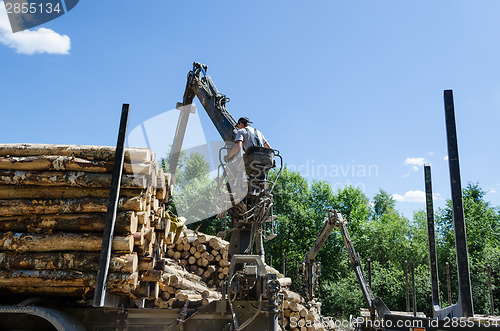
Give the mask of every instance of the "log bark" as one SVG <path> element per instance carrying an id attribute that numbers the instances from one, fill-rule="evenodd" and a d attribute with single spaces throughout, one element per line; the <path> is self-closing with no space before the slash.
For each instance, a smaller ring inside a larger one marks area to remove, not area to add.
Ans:
<path id="1" fill-rule="evenodd" d="M 17 252 L 0 252 L 0 269 L 11 270 L 9 269 L 30 270 L 66 270 L 91 271 L 95 272 L 99 267 L 99 253 L 88 252 L 84 253 L 79 252 L 73 253 L 59 253 L 51 252 L 47 253 L 43 252 L 39 253 L 35 252 L 24 252 L 22 255 Z M 132 273 L 137 271 L 138 265 L 138 256 L 134 253 L 129 254 L 112 254 L 110 262 L 109 271 L 113 272 Z"/>
<path id="2" fill-rule="evenodd" d="M 45 155 L 72 156 L 92 160 L 102 160 L 113 161 L 115 156 L 115 147 L 107 146 L 77 145 L 58 145 L 36 144 L 0 144 L 0 156 L 32 156 Z M 125 160 L 128 162 L 134 162 L 151 161 L 151 150 L 144 148 L 125 148 Z"/>
<path id="3" fill-rule="evenodd" d="M 97 277 L 96 273 L 86 273 L 77 271 L 61 270 L 52 271 L 54 270 L 0 270 L 0 288 L 21 286 L 42 287 L 62 287 L 66 286 L 75 287 L 95 287 Z M 137 287 L 137 274 L 110 273 L 108 276 L 108 288 L 115 286 L 122 285 L 127 283 L 134 287 Z"/>
<path id="4" fill-rule="evenodd" d="M 54 186 L 27 186 L 5 185 L 0 185 L 0 199 L 69 199 L 92 198 L 109 198 L 109 188 L 92 188 L 76 187 Z M 120 188 L 120 197 L 132 197 L 145 196 L 150 193 L 150 189 L 145 189 L 143 190 Z"/>
<path id="5" fill-rule="evenodd" d="M 0 170 L 44 171 L 51 170 L 60 171 L 77 171 L 99 173 L 113 173 L 114 162 L 110 161 L 95 161 L 69 156 L 40 155 L 38 156 L 24 156 L 20 157 L 16 156 L 8 157 L 0 157 Z M 152 171 L 151 163 L 124 163 L 123 172 L 129 174 L 140 174 L 151 175 Z M 163 175 L 163 185 L 165 185 L 165 179 Z"/>
<path id="6" fill-rule="evenodd" d="M 54 214 L 77 213 L 106 213 L 109 199 L 86 198 L 82 199 L 67 199 L 45 200 L 30 200 L 26 199 L 8 200 L 0 200 L 0 216 L 26 215 L 29 214 Z M 120 198 L 118 202 L 118 210 L 123 211 L 141 211 L 145 206 L 144 200 L 138 197 L 134 198 Z"/>
<path id="7" fill-rule="evenodd" d="M 0 217 L 0 232 L 4 231 L 23 232 L 37 233 L 60 232 L 96 232 L 103 233 L 105 226 L 106 214 L 102 213 L 92 213 L 80 214 L 63 214 L 59 215 L 55 214 L 44 215 L 14 216 L 10 216 Z M 117 215 L 114 230 L 114 234 L 124 234 L 133 233 L 137 231 L 138 222 L 137 217 L 134 211 L 118 212 Z"/>
<path id="8" fill-rule="evenodd" d="M 61 287 L 39 286 L 41 287 L 23 286 L 19 287 L 9 286 L 10 287 L 0 288 L 0 291 L 11 294 L 26 294 L 33 295 L 56 296 L 79 297 L 89 295 L 93 292 L 90 287 L 85 287 L 65 286 Z"/>
<path id="9" fill-rule="evenodd" d="M 176 281 L 183 278 L 196 282 L 197 281 L 201 281 L 201 277 L 198 276 L 190 273 L 182 269 L 175 267 L 170 266 L 166 265 L 164 269 L 165 273 L 163 276 L 164 279 L 169 278 L 169 285 L 170 283 L 170 276 L 176 276 L 175 280 L 173 277 L 172 281 Z"/>
<path id="10" fill-rule="evenodd" d="M 156 260 L 154 257 L 148 257 L 140 256 L 139 259 L 139 263 L 138 267 L 140 271 L 143 271 L 152 270 L 155 264 Z"/>
<path id="11" fill-rule="evenodd" d="M 277 280 L 281 287 L 287 287 L 291 286 L 292 282 L 291 278 L 287 277 L 283 277 L 285 278 L 281 278 L 277 279 Z"/>
<path id="12" fill-rule="evenodd" d="M 296 293 L 285 289 L 284 291 L 284 295 L 285 299 L 289 301 L 289 302 L 304 303 L 305 301 L 303 297 Z"/>
<path id="13" fill-rule="evenodd" d="M 42 252 L 65 251 L 100 251 L 102 243 L 102 235 L 92 234 L 55 233 L 50 235 L 44 234 L 30 234 L 6 232 L 8 233 L 0 233 L 0 250 L 24 252 Z M 131 253 L 133 249 L 133 235 L 127 236 L 114 236 L 112 244 L 112 250 Z"/>
<path id="14" fill-rule="evenodd" d="M 150 270 L 142 273 L 141 272 L 140 281 L 143 282 L 159 282 L 162 278 L 162 276 L 163 272 L 159 270 Z"/>
<path id="15" fill-rule="evenodd" d="M 197 301 L 202 299 L 202 295 L 193 291 L 189 290 L 179 290 L 175 295 L 175 299 L 181 301 Z"/>
<path id="16" fill-rule="evenodd" d="M 4 170 L 0 170 L 0 184 L 5 185 L 24 185 L 47 186 L 62 186 L 81 187 L 104 188 L 111 187 L 111 180 L 112 174 L 76 172 L 39 171 L 26 171 Z M 145 189 L 148 183 L 147 176 L 140 174 L 135 175 L 127 174 L 122 175 L 121 187 L 126 188 L 134 188 Z"/>

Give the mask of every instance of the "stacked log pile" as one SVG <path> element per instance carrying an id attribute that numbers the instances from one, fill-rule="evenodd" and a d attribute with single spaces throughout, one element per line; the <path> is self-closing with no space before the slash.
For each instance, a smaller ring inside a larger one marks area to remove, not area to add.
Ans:
<path id="1" fill-rule="evenodd" d="M 178 260 L 180 265 L 184 267 L 187 271 L 200 277 L 201 280 L 211 287 L 221 287 L 225 277 L 228 273 L 229 267 L 228 252 L 229 242 L 228 242 L 217 237 L 204 234 L 199 234 L 188 230 L 183 232 L 183 236 L 179 238 L 176 242 L 166 247 L 168 257 Z"/>
<path id="2" fill-rule="evenodd" d="M 169 239 L 164 248 L 168 257 L 163 260 L 167 262 L 163 268 L 164 272 L 162 276 L 159 298 L 155 302 L 155 306 L 161 308 L 177 308 L 182 307 L 187 303 L 189 307 L 195 307 L 207 304 L 211 301 L 221 299 L 221 289 L 229 269 L 228 252 L 228 242 L 217 237 L 195 232 L 186 229 L 178 239 L 174 242 Z"/>
<path id="3" fill-rule="evenodd" d="M 21 144 L 0 144 L 0 293 L 78 297 L 90 301 L 95 288 L 113 168 L 115 149 L 111 147 L 94 146 Z M 170 215 L 166 211 L 170 185 L 169 177 L 158 165 L 150 149 L 127 148 L 118 204 L 107 287 L 110 293 L 128 298 L 141 300 L 146 307 L 167 308 L 197 307 L 221 298 L 221 288 L 229 272 L 228 241 L 186 229 L 176 238 Z M 307 309 L 303 298 L 285 288 L 290 285 L 289 279 L 281 278 L 280 283 L 284 287 L 283 318 L 280 322 L 289 330 L 301 329 L 322 330 L 319 307 Z M 268 272 L 279 273 L 267 266 Z M 132 306 L 139 301 L 130 301 Z"/>
<path id="4" fill-rule="evenodd" d="M 283 311 L 283 315 L 279 315 L 279 323 L 284 326 L 285 330 L 314 330 L 323 331 L 331 328 L 327 328 L 321 317 L 320 309 L 321 303 L 313 301 L 306 303 L 303 297 L 294 292 L 284 289 L 282 291 L 284 295 L 283 306 L 279 309 Z"/>
<path id="5" fill-rule="evenodd" d="M 2 144 L 0 148 L 0 290 L 5 292 L 60 295 L 83 295 L 92 292 L 95 286 L 113 169 L 114 147 L 92 146 L 24 144 Z M 165 239 L 168 220 L 164 216 L 165 203 L 168 199 L 168 178 L 156 162 L 154 154 L 148 149 L 126 148 L 125 159 L 112 247 L 108 288 L 111 293 L 127 295 L 136 290 L 153 268 L 155 260 L 162 257 L 157 251 Z"/>

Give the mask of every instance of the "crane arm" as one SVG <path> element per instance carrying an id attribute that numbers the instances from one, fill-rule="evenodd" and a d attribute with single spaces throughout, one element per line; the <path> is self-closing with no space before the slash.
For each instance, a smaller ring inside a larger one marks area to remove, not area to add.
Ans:
<path id="1" fill-rule="evenodd" d="M 347 229 L 347 222 L 339 211 L 335 210 L 331 210 L 325 223 L 313 246 L 305 256 L 306 292 L 308 299 L 312 299 L 313 295 L 313 287 L 315 280 L 316 274 L 314 271 L 314 260 L 331 233 L 335 227 L 339 228 L 342 237 L 351 262 L 351 265 L 356 274 L 359 285 L 371 314 L 375 314 L 375 306 L 379 303 L 375 299 L 371 290 L 364 276 L 359 256 L 355 250 Z"/>
<path id="2" fill-rule="evenodd" d="M 169 173 L 174 174 L 177 166 L 181 148 L 188 120 L 189 114 L 194 112 L 194 108 L 192 104 L 195 96 L 197 96 L 223 140 L 231 147 L 234 142 L 236 131 L 235 127 L 237 123 L 228 111 L 225 106 L 229 99 L 218 91 L 210 76 L 206 74 L 207 66 L 197 62 L 195 62 L 192 69 L 188 74 L 187 81 L 182 103 L 178 103 L 177 107 L 181 112 L 177 126 L 173 144 L 169 160 Z"/>

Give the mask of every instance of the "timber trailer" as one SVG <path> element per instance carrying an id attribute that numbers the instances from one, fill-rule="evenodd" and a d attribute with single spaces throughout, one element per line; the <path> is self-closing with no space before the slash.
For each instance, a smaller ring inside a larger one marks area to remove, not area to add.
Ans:
<path id="1" fill-rule="evenodd" d="M 106 286 L 117 206 L 124 158 L 124 148 L 128 122 L 129 106 L 124 104 L 122 110 L 108 208 L 95 289 L 92 302 L 78 302 L 61 298 L 22 296 L 0 296 L 0 330 L 179 330 L 183 331 L 206 330 L 279 330 L 278 320 L 280 297 L 280 285 L 275 274 L 267 272 L 263 262 L 262 237 L 264 223 L 273 221 L 272 208 L 272 191 L 277 178 L 272 182 L 264 176 L 275 165 L 275 158 L 282 159 L 278 151 L 261 147 L 247 152 L 242 164 L 245 170 L 247 190 L 243 196 L 237 197 L 231 177 L 231 167 L 221 161 L 221 178 L 219 186 L 226 190 L 222 203 L 228 204 L 232 222 L 230 245 L 231 264 L 228 276 L 222 288 L 222 298 L 207 305 L 195 307 L 186 304 L 175 309 L 161 309 L 144 307 L 140 302 L 131 302 L 108 293 Z M 403 316 L 390 311 L 380 299 L 374 297 L 364 278 L 359 257 L 352 246 L 342 216 L 335 212 L 331 214 L 319 239 L 318 246 L 313 247 L 306 260 L 308 273 L 312 278 L 314 258 L 334 226 L 339 226 L 371 315 L 357 327 L 371 328 L 370 324 L 377 320 L 384 322 L 376 329 L 395 330 L 422 330 L 475 329 L 486 326 L 474 320 L 461 192 L 452 95 L 450 91 L 445 91 L 445 104 L 455 229 L 459 291 L 458 304 L 442 309 L 439 302 L 432 209 L 429 205 L 431 194 L 427 191 L 429 228 L 429 240 L 434 318 L 407 315 Z M 177 105 L 180 115 L 170 158 L 170 173 L 175 173 L 189 114 L 194 111 L 193 98 L 197 96 L 230 150 L 234 141 L 236 123 L 225 107 L 228 97 L 219 93 L 206 71 L 206 65 L 195 63 L 189 74 L 183 101 Z M 426 173 L 426 188 L 430 186 L 430 178 Z M 311 298 L 313 280 L 309 284 Z"/>
<path id="2" fill-rule="evenodd" d="M 282 168 L 282 161 L 279 151 L 264 147 L 254 146 L 248 149 L 242 158 L 231 160 L 226 164 L 221 161 L 220 170 L 219 191 L 223 191 L 218 200 L 221 210 L 228 209 L 232 222 L 229 252 L 231 260 L 228 276 L 222 288 L 222 299 L 203 306 L 193 307 L 188 303 L 176 309 L 145 308 L 143 302 L 130 301 L 107 292 L 106 284 L 110 262 L 111 248 L 122 174 L 129 110 L 129 104 L 124 104 L 122 108 L 108 207 L 93 302 L 76 302 L 59 298 L 42 298 L 29 296 L 0 296 L 0 330 L 152 330 L 179 330 L 183 331 L 214 330 L 278 330 L 278 309 L 280 285 L 276 274 L 267 272 L 263 261 L 262 238 L 265 223 L 274 221 L 272 213 L 272 191 Z M 193 69 L 189 72 L 183 101 L 177 104 L 180 113 L 169 161 L 171 174 L 174 178 L 189 115 L 196 110 L 192 100 L 197 96 L 226 144 L 224 150 L 230 150 L 234 143 L 236 122 L 226 109 L 225 105 L 229 98 L 219 93 L 211 79 L 206 73 L 207 66 L 194 62 Z M 277 164 L 275 158 L 279 163 L 279 169 L 273 181 L 268 180 L 267 172 Z M 243 182 L 245 190 L 237 190 Z M 240 170 L 241 174 L 236 174 L 234 169 Z M 257 254 L 253 254 L 255 245 Z M 220 160 L 223 152 L 219 151 Z"/>

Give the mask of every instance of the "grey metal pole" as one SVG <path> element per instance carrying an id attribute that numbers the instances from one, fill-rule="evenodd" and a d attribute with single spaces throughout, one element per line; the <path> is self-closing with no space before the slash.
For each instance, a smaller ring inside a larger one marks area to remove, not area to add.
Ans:
<path id="1" fill-rule="evenodd" d="M 495 309 L 494 308 L 494 299 L 492 290 L 492 286 L 491 273 L 492 275 L 491 265 L 489 264 L 487 265 L 488 269 L 488 283 L 489 287 L 490 305 L 490 312 L 492 317 L 494 314 Z"/>
<path id="2" fill-rule="evenodd" d="M 431 170 L 430 165 L 426 164 L 424 167 L 425 189 L 426 193 L 426 208 L 427 214 L 428 236 L 429 251 L 430 271 L 431 279 L 432 301 L 434 311 L 440 310 L 441 308 L 439 290 L 438 269 L 437 260 L 436 245 L 435 234 L 434 219 L 433 202 L 432 189 Z"/>
<path id="3" fill-rule="evenodd" d="M 446 262 L 446 271 L 447 283 L 448 301 L 448 303 L 449 307 L 452 303 L 451 285 L 450 272 L 449 268 L 449 264 L 450 263 Z"/>
<path id="4" fill-rule="evenodd" d="M 185 134 L 188 122 L 189 115 L 196 112 L 196 106 L 192 104 L 185 105 L 179 102 L 176 107 L 176 108 L 180 110 L 180 114 L 177 125 L 173 144 L 170 152 L 169 159 L 169 168 L 168 172 L 172 174 L 172 179 L 175 183 L 175 174 L 178 163 Z"/>
<path id="5" fill-rule="evenodd" d="M 410 312 L 409 292 L 408 272 L 408 262 L 409 261 L 405 260 L 405 281 L 406 279 L 405 285 L 406 303 L 406 311 L 409 312 Z"/>
<path id="6" fill-rule="evenodd" d="M 269 308 L 268 315 L 268 325 L 269 331 L 277 331 L 279 330 L 278 317 L 278 305 L 279 303 L 277 293 L 273 293 L 269 296 L 268 301 L 268 310 Z"/>
<path id="7" fill-rule="evenodd" d="M 371 272 L 371 259 L 368 258 L 367 260 L 368 276 L 368 282 L 370 289 L 372 289 Z"/>
<path id="8" fill-rule="evenodd" d="M 413 304 L 414 316 L 417 316 L 417 305 L 416 294 L 415 279 L 414 264 L 412 260 L 411 264 L 412 280 L 412 286 L 413 300 Z"/>
<path id="9" fill-rule="evenodd" d="M 285 266 L 285 254 L 286 253 L 282 252 L 281 262 L 282 266 L 282 273 L 284 277 L 285 275 L 285 271 L 286 273 Z"/>
<path id="10" fill-rule="evenodd" d="M 458 279 L 459 287 L 459 305 L 461 302 L 463 317 L 473 317 L 473 304 L 467 245 L 467 239 L 464 215 L 462 192 L 460 173 L 458 147 L 454 107 L 453 96 L 452 90 L 444 90 L 445 113 L 448 147 L 448 156 L 451 186 L 455 240 Z"/>
<path id="11" fill-rule="evenodd" d="M 123 104 L 122 108 L 119 131 L 115 153 L 114 163 L 110 193 L 109 202 L 107 210 L 105 225 L 100 255 L 99 265 L 93 301 L 93 306 L 103 307 L 105 302 L 106 288 L 113 236 L 115 222 L 116 218 L 118 203 L 123 167 L 125 151 L 125 145 L 128 122 L 129 108 L 129 104 Z"/>

